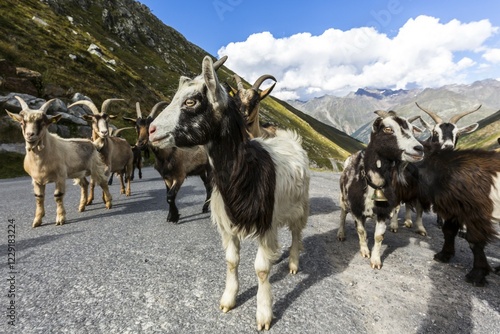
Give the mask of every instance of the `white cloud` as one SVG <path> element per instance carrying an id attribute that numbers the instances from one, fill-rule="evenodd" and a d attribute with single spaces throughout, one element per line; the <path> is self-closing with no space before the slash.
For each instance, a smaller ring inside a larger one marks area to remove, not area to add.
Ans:
<path id="1" fill-rule="evenodd" d="M 371 27 L 362 27 L 344 31 L 336 29 L 329 29 L 319 36 L 314 36 L 309 33 L 302 33 L 283 38 L 275 38 L 269 31 L 250 35 L 245 42 L 230 43 L 218 51 L 219 56 L 229 55 L 226 65 L 249 82 L 254 82 L 261 74 L 273 74 L 279 81 L 273 92 L 274 96 L 284 99 L 305 99 L 326 94 L 344 95 L 361 87 L 404 88 L 409 84 L 430 87 L 463 81 L 467 71 L 478 65 L 473 58 L 477 54 L 484 53 L 483 58 L 491 62 L 500 62 L 500 49 L 488 49 L 485 45 L 486 40 L 495 34 L 498 29 L 487 20 L 465 23 L 454 20 L 447 23 L 440 23 L 439 19 L 427 16 L 420 16 L 406 22 L 395 37 L 391 38 Z"/>
<path id="2" fill-rule="evenodd" d="M 483 58 L 492 63 L 500 63 L 500 49 L 489 49 L 483 54 Z"/>

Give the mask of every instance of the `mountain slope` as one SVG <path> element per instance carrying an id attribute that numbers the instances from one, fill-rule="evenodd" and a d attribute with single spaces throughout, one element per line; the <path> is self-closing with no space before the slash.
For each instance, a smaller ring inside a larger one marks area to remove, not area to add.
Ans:
<path id="1" fill-rule="evenodd" d="M 26 0 L 21 2 L 16 0 L 3 0 L 0 6 L 0 58 L 41 73 L 43 83 L 38 88 L 38 96 L 47 99 L 57 97 L 66 102 L 77 92 L 87 95 L 99 106 L 104 99 L 112 97 L 126 98 L 128 106 L 120 111 L 121 115 L 135 116 L 135 102 L 140 102 L 143 110 L 149 110 L 159 100 L 169 100 L 176 90 L 180 75 L 192 77 L 200 73 L 202 59 L 208 53 L 186 40 L 182 35 L 156 18 L 147 7 L 133 0 Z M 313 166 L 321 168 L 332 168 L 332 161 L 343 161 L 357 141 L 347 138 L 336 144 L 330 138 L 319 134 L 299 114 L 295 114 L 274 98 L 266 98 L 262 104 L 262 119 L 282 126 L 296 129 L 303 138 Z M 219 71 L 220 79 L 231 84 L 232 71 L 223 66 Z M 135 138 L 133 133 L 124 135 L 132 143 Z M 119 127 L 126 125 L 120 120 L 113 123 Z"/>

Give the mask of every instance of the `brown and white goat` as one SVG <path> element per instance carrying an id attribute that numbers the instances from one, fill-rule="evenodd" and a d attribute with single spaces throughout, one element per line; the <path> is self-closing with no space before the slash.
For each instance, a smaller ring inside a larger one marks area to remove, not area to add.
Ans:
<path id="1" fill-rule="evenodd" d="M 154 146 L 161 148 L 180 147 L 192 147 L 198 145 L 205 145 L 214 174 L 214 187 L 211 202 L 212 221 L 217 225 L 226 253 L 227 270 L 225 290 L 220 301 L 220 309 L 225 313 L 235 307 L 239 287 L 238 270 L 240 259 L 240 243 L 244 238 L 251 237 L 257 240 L 259 245 L 255 262 L 255 272 L 258 279 L 256 320 L 258 330 L 269 329 L 273 317 L 271 285 L 269 279 L 272 266 L 278 255 L 278 227 L 288 227 L 292 235 L 289 259 L 290 274 L 295 274 L 299 267 L 299 252 L 302 246 L 302 231 L 306 224 L 309 212 L 309 183 L 310 175 L 307 155 L 301 144 L 301 138 L 293 131 L 277 130 L 275 137 L 266 139 L 260 138 L 251 139 L 235 100 L 220 83 L 210 57 L 206 56 L 202 63 L 202 74 L 193 79 L 180 77 L 179 87 L 170 104 L 159 115 L 150 126 L 150 140 Z"/>
<path id="2" fill-rule="evenodd" d="M 109 192 L 105 172 L 105 166 L 91 141 L 87 139 L 64 139 L 48 131 L 48 126 L 58 121 L 62 115 L 50 116 L 45 113 L 55 99 L 47 101 L 38 110 L 30 109 L 24 100 L 15 95 L 21 106 L 21 112 L 17 114 L 7 112 L 10 117 L 21 124 L 23 135 L 26 142 L 26 155 L 24 161 L 24 169 L 32 178 L 36 203 L 35 217 L 32 224 L 33 227 L 40 226 L 45 213 L 44 202 L 46 184 L 54 182 L 55 186 L 54 196 L 57 207 L 56 225 L 63 225 L 66 220 L 66 213 L 63 203 L 66 184 L 66 179 L 71 178 L 75 179 L 75 183 L 81 186 L 81 198 L 78 211 L 84 211 L 87 202 L 88 182 L 85 176 L 91 176 L 102 188 L 106 206 L 109 210 L 112 205 L 112 198 Z"/>
<path id="3" fill-rule="evenodd" d="M 345 220 L 349 211 L 355 220 L 360 246 L 361 256 L 370 258 L 371 267 L 379 270 L 382 266 L 380 251 L 386 228 L 386 222 L 391 216 L 393 210 L 398 204 L 395 191 L 392 184 L 395 173 L 399 172 L 397 164 L 403 161 L 410 162 L 415 162 L 423 159 L 423 148 L 419 141 L 413 136 L 413 126 L 404 118 L 400 117 L 394 112 L 377 111 L 378 118 L 374 121 L 369 144 L 364 151 L 360 151 L 348 158 L 345 163 L 340 179 L 340 206 L 341 210 L 340 227 L 337 234 L 339 240 L 345 240 Z M 371 255 L 367 245 L 367 236 L 365 228 L 365 219 L 373 217 L 376 221 L 374 237 L 374 244 Z M 380 200 L 375 195 L 376 189 L 378 194 L 382 193 L 381 199 L 385 196 L 385 200 Z"/>
<path id="4" fill-rule="evenodd" d="M 133 181 L 135 177 L 135 171 L 136 167 L 138 169 L 138 173 L 139 179 L 142 179 L 142 169 L 143 165 L 142 160 L 142 153 L 141 149 L 138 148 L 137 145 L 132 145 L 131 147 L 133 154 L 133 166 L 130 180 Z M 131 130 L 136 128 L 134 127 L 126 127 L 115 129 L 111 127 L 109 128 L 110 134 L 110 135 L 115 137 L 119 137 L 121 132 L 125 130 Z M 109 177 L 108 185 L 112 185 L 113 179 L 113 175 L 115 174 L 111 174 L 110 179 Z"/>
<path id="5" fill-rule="evenodd" d="M 206 190 L 206 198 L 202 210 L 204 213 L 208 212 L 210 198 L 212 193 L 211 176 L 211 169 L 205 149 L 201 146 L 198 146 L 193 149 L 185 150 L 176 147 L 161 149 L 154 147 L 150 147 L 155 156 L 154 168 L 158 171 L 164 182 L 166 187 L 167 202 L 169 205 L 169 212 L 167 216 L 167 222 L 179 223 L 180 215 L 176 203 L 176 196 L 187 176 L 199 175 L 202 180 Z M 126 120 L 134 124 L 138 135 L 136 145 L 139 149 L 143 149 L 149 145 L 149 127 L 155 116 L 158 110 L 169 103 L 164 102 L 160 102 L 155 105 L 147 117 L 143 117 L 139 102 L 136 105 L 137 118 L 122 117 Z"/>
<path id="6" fill-rule="evenodd" d="M 478 123 L 473 123 L 464 127 L 458 127 L 457 123 L 461 118 L 474 112 L 480 109 L 481 105 L 474 109 L 454 115 L 446 122 L 434 112 L 424 109 L 417 103 L 415 103 L 417 107 L 429 115 L 435 122 L 434 127 L 421 118 L 419 118 L 422 125 L 432 134 L 425 140 L 430 143 L 436 143 L 435 147 L 442 150 L 449 149 L 455 149 L 458 139 L 461 135 L 473 132 L 478 128 Z M 412 228 L 411 211 L 410 206 L 415 207 L 416 213 L 415 223 L 417 228 L 417 233 L 426 236 L 427 232 L 423 225 L 422 218 L 423 211 L 430 211 L 430 202 L 424 198 L 417 200 L 418 196 L 418 180 L 416 170 L 416 166 L 409 164 L 405 169 L 403 182 L 398 182 L 399 180 L 395 178 L 395 186 L 400 202 L 406 203 L 406 207 L 404 224 L 407 228 Z M 392 232 L 397 232 L 398 226 L 398 219 L 399 205 L 392 218 L 390 228 Z"/>
<path id="7" fill-rule="evenodd" d="M 133 168 L 133 153 L 130 145 L 125 139 L 117 137 L 110 136 L 109 125 L 109 120 L 117 117 L 114 115 L 108 115 L 107 110 L 110 103 L 114 101 L 123 101 L 123 99 L 107 99 L 102 104 L 100 112 L 93 102 L 86 100 L 82 100 L 72 103 L 68 108 L 78 105 L 85 105 L 92 111 L 92 115 L 84 115 L 84 118 L 92 122 L 92 138 L 93 142 L 101 156 L 107 167 L 106 175 L 109 175 L 113 173 L 117 173 L 120 179 L 121 193 L 127 196 L 131 196 L 131 176 Z M 90 192 L 88 200 L 88 204 L 92 203 L 94 196 L 94 190 L 95 184 L 91 178 L 90 187 Z M 123 179 L 125 175 L 126 189 Z"/>
<path id="8" fill-rule="evenodd" d="M 473 268 L 466 276 L 466 281 L 477 286 L 484 286 L 486 282 L 486 277 L 492 270 L 488 263 L 484 250 L 485 246 L 499 235 L 494 225 L 500 223 L 500 153 L 492 151 L 476 150 L 442 150 L 439 143 L 433 142 L 425 142 L 425 156 L 423 160 L 418 166 L 419 190 L 419 196 L 430 201 L 436 214 L 444 220 L 442 228 L 444 236 L 444 244 L 442 250 L 435 255 L 434 259 L 441 262 L 448 262 L 454 254 L 455 238 L 460 230 L 464 231 L 464 237 L 468 242 L 473 254 Z M 500 268 L 496 268 L 497 273 Z"/>
<path id="9" fill-rule="evenodd" d="M 277 80 L 271 75 L 263 75 L 257 79 L 251 88 L 245 89 L 241 79 L 238 75 L 234 74 L 234 78 L 237 84 L 237 89 L 233 91 L 234 95 L 240 100 L 240 110 L 246 123 L 250 135 L 254 138 L 259 137 L 266 138 L 275 136 L 276 127 L 270 126 L 265 127 L 260 124 L 259 117 L 260 101 L 269 95 L 275 86 Z M 269 79 L 276 81 L 271 86 L 264 90 L 259 92 L 259 89 L 263 82 Z"/>

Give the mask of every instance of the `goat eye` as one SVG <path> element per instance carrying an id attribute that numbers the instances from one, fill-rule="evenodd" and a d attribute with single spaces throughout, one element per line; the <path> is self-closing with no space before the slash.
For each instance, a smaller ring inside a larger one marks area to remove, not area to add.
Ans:
<path id="1" fill-rule="evenodd" d="M 394 133 L 393 129 L 389 127 L 385 127 L 383 130 L 384 133 L 388 134 L 392 134 Z"/>
<path id="2" fill-rule="evenodd" d="M 438 136 L 438 133 L 435 131 L 433 131 L 433 136 L 436 137 Z"/>
<path id="3" fill-rule="evenodd" d="M 188 107 L 194 107 L 196 105 L 196 101 L 193 99 L 188 99 L 185 101 L 185 105 Z"/>

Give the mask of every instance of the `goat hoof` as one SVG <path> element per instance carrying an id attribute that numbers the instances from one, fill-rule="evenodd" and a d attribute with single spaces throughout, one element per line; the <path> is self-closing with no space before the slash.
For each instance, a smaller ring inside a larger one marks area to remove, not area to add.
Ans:
<path id="1" fill-rule="evenodd" d="M 396 228 L 390 228 L 390 231 L 394 233 L 397 233 L 398 231 L 398 229 Z"/>
<path id="2" fill-rule="evenodd" d="M 230 311 L 230 309 L 231 308 L 227 307 L 220 305 L 220 311 L 221 309 L 223 313 L 226 313 Z"/>
<path id="3" fill-rule="evenodd" d="M 453 252 L 451 253 L 446 252 L 442 251 L 440 252 L 435 254 L 434 256 L 434 260 L 444 263 L 448 263 L 453 256 L 454 254 Z"/>
<path id="4" fill-rule="evenodd" d="M 488 270 L 486 269 L 472 269 L 465 277 L 466 282 L 470 283 L 474 286 L 479 287 L 484 287 L 487 283 L 486 279 L 486 275 L 488 275 Z"/>
<path id="5" fill-rule="evenodd" d="M 371 263 L 371 267 L 372 269 L 376 269 L 380 270 L 382 268 L 382 264 L 379 262 L 375 263 L 373 262 Z"/>
<path id="6" fill-rule="evenodd" d="M 41 219 L 40 221 L 34 221 L 32 225 L 33 228 L 35 228 L 41 225 L 42 223 Z"/>
<path id="7" fill-rule="evenodd" d="M 167 217 L 167 222 L 171 222 L 172 223 L 177 224 L 179 223 L 180 215 L 178 214 L 173 214 L 169 213 Z"/>
<path id="8" fill-rule="evenodd" d="M 425 231 L 417 231 L 418 234 L 425 237 L 426 235 L 427 237 L 427 232 Z"/>
<path id="9" fill-rule="evenodd" d="M 267 331 L 268 330 L 270 329 L 270 322 L 267 322 L 264 324 L 259 323 L 257 326 L 257 330 L 259 331 L 263 330 L 263 329 Z"/>

